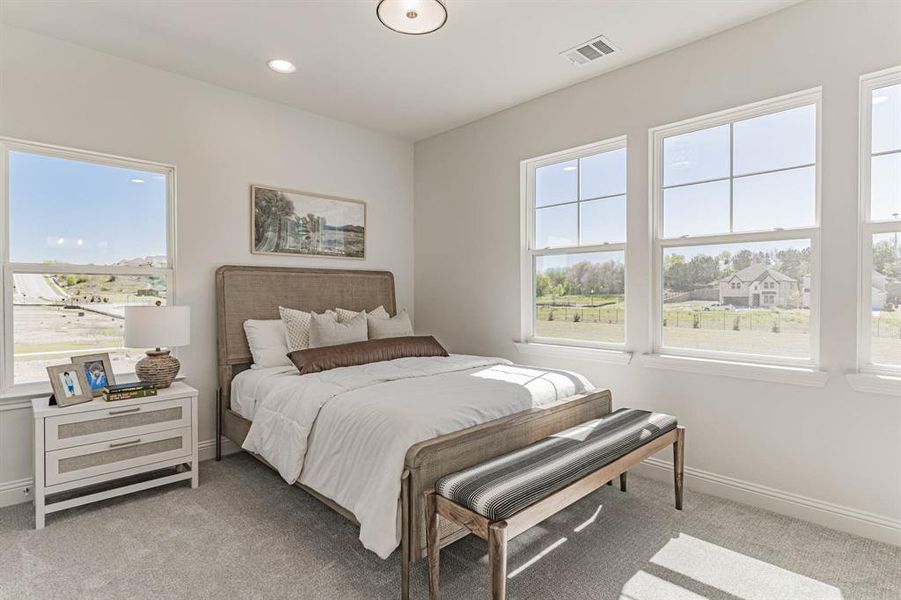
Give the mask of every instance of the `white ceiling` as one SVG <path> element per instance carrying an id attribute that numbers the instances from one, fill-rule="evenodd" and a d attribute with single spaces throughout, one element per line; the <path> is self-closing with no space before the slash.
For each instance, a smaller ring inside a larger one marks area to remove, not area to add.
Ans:
<path id="1" fill-rule="evenodd" d="M 3 0 L 0 4 L 0 19 L 5 23 L 225 87 L 414 140 L 425 138 L 516 104 L 771 13 L 798 0 L 447 0 L 449 16 L 446 27 L 427 36 L 406 36 L 392 32 L 379 23 L 375 15 L 376 0 L 243 1 L 237 0 L 178 1 L 130 0 L 85 1 Z M 557 54 L 600 34 L 608 36 L 623 52 L 580 67 L 574 67 Z M 297 73 L 280 76 L 267 70 L 266 61 L 277 56 L 296 62 Z"/>

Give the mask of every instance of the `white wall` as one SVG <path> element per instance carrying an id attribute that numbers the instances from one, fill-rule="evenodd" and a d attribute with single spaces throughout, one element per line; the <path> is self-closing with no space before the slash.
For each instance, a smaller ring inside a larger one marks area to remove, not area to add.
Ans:
<path id="1" fill-rule="evenodd" d="M 413 264 L 412 209 L 413 156 L 411 144 L 338 121 L 258 99 L 17 29 L 1 28 L 0 33 L 0 135 L 173 164 L 177 167 L 177 302 L 192 306 L 192 345 L 178 352 L 188 382 L 201 390 L 200 442 L 214 440 L 216 376 L 214 270 L 222 264 L 244 264 L 346 268 L 387 269 L 395 273 L 399 307 L 412 307 L 412 276 Z M 249 184 L 253 182 L 367 200 L 367 257 L 365 261 L 254 256 L 250 254 L 249 225 Z M 21 490 L 31 477 L 30 411 L 20 402 L 0 402 L 0 503 L 25 497 Z"/>
<path id="2" fill-rule="evenodd" d="M 901 64 L 901 4 L 894 2 L 807 2 L 726 32 L 521 105 L 415 144 L 415 290 L 418 330 L 434 334 L 453 351 L 503 355 L 516 360 L 583 371 L 599 386 L 612 388 L 615 405 L 652 408 L 673 413 L 687 426 L 687 464 L 691 469 L 688 485 L 901 544 L 901 398 L 853 392 L 842 375 L 855 367 L 857 252 L 857 133 L 859 75 Z M 817 86 L 823 86 L 822 219 L 822 367 L 832 374 L 825 390 L 645 368 L 639 359 L 626 366 L 598 364 L 584 359 L 537 359 L 518 354 L 512 343 L 520 332 L 520 160 L 624 134 L 628 135 L 628 170 L 627 335 L 629 349 L 639 354 L 649 351 L 650 251 L 648 216 L 648 128 Z"/>

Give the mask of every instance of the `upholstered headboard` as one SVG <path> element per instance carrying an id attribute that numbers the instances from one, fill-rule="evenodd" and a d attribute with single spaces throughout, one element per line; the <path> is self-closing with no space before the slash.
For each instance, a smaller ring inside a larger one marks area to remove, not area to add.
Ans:
<path id="1" fill-rule="evenodd" d="M 391 315 L 397 313 L 393 273 L 386 271 L 342 270 L 250 266 L 221 266 L 216 273 L 218 325 L 218 366 L 247 364 L 252 361 L 242 323 L 249 319 L 279 319 L 279 306 L 309 311 L 321 312 L 338 307 L 354 310 L 370 310 L 382 304 Z"/>

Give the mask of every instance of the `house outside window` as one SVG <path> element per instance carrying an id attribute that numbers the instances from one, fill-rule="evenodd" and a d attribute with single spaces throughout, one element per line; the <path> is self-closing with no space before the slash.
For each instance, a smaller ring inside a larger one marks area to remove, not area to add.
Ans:
<path id="1" fill-rule="evenodd" d="M 172 301 L 174 277 L 174 233 L 171 224 L 174 213 L 174 167 L 24 142 L 0 139 L 0 151 L 6 184 L 2 190 L 2 204 L 8 217 L 2 231 L 3 271 L 2 299 L 5 317 L 2 324 L 3 358 L 0 370 L 1 389 L 46 382 L 46 366 L 64 363 L 79 354 L 108 353 L 116 374 L 130 374 L 144 350 L 123 347 L 124 309 L 130 305 L 166 304 Z"/>
<path id="2" fill-rule="evenodd" d="M 552 344 L 621 349 L 625 341 L 626 148 L 625 136 L 522 162 L 523 219 L 522 270 L 522 340 Z"/>
<path id="3" fill-rule="evenodd" d="M 819 120 L 821 92 L 816 89 L 651 129 L 651 206 L 653 230 L 654 283 L 652 332 L 654 353 L 814 367 L 818 360 L 818 301 L 816 288 L 819 253 Z"/>

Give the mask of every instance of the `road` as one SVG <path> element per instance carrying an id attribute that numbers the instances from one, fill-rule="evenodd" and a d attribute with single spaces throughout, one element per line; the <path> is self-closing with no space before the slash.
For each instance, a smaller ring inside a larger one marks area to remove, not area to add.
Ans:
<path id="1" fill-rule="evenodd" d="M 39 274 L 14 274 L 15 292 L 15 303 L 32 304 L 56 304 L 61 302 L 66 297 L 57 287 L 48 282 L 47 278 L 43 275 Z"/>
<path id="2" fill-rule="evenodd" d="M 47 305 L 64 303 L 66 297 L 65 293 L 49 281 L 44 275 L 36 274 L 15 274 L 14 278 L 16 289 L 14 304 Z M 93 304 L 76 302 L 82 309 L 91 311 L 100 314 L 120 319 L 124 318 L 125 303 L 99 303 Z"/>

